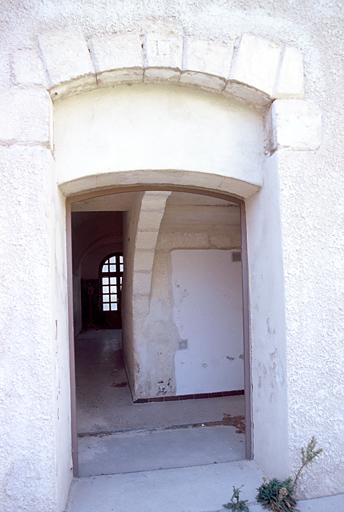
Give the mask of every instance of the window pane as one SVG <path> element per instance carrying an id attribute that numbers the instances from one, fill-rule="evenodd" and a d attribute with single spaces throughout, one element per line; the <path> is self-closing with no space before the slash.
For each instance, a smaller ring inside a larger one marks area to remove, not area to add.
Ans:
<path id="1" fill-rule="evenodd" d="M 123 261 L 123 255 L 121 255 L 119 256 L 120 262 L 121 263 L 123 263 L 124 259 Z"/>
<path id="2" fill-rule="evenodd" d="M 117 302 L 117 294 L 114 294 L 110 296 L 111 298 L 111 302 Z"/>
<path id="3" fill-rule="evenodd" d="M 109 278 L 107 277 L 103 277 L 102 280 L 103 286 L 105 283 L 105 285 L 109 283 Z"/>
<path id="4" fill-rule="evenodd" d="M 109 286 L 103 286 L 103 294 L 108 294 L 109 292 Z"/>
<path id="5" fill-rule="evenodd" d="M 122 284 L 122 275 L 120 278 L 120 284 Z"/>
<path id="6" fill-rule="evenodd" d="M 110 287 L 110 292 L 113 293 L 117 293 L 117 286 L 115 285 L 111 286 Z"/>
<path id="7" fill-rule="evenodd" d="M 111 256 L 113 257 L 110 257 L 109 262 L 111 263 L 115 263 L 115 256 Z"/>
<path id="8" fill-rule="evenodd" d="M 110 267 L 110 272 L 115 272 L 116 270 L 116 265 L 111 264 L 109 267 Z"/>
<path id="9" fill-rule="evenodd" d="M 103 304 L 103 311 L 109 311 L 109 304 Z"/>
<path id="10" fill-rule="evenodd" d="M 122 264 L 120 264 L 120 272 L 123 272 L 124 268 L 124 265 Z"/>
<path id="11" fill-rule="evenodd" d="M 117 311 L 118 307 L 116 303 L 112 303 L 111 306 L 111 311 Z"/>
<path id="12" fill-rule="evenodd" d="M 109 295 L 103 295 L 103 302 L 109 302 Z"/>
<path id="13" fill-rule="evenodd" d="M 104 273 L 108 273 L 109 272 L 108 265 L 104 264 L 102 268 L 102 272 Z"/>
<path id="14" fill-rule="evenodd" d="M 110 277 L 110 284 L 115 284 L 113 285 L 117 284 L 117 278 L 115 277 Z"/>

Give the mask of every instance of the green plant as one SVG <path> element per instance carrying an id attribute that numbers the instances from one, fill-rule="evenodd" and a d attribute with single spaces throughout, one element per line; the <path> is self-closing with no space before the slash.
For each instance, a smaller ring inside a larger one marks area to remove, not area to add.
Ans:
<path id="1" fill-rule="evenodd" d="M 300 476 L 306 466 L 310 464 L 323 452 L 323 448 L 317 448 L 317 442 L 315 437 L 313 436 L 305 448 L 301 448 L 301 465 L 295 476 L 294 481 L 294 489 L 296 489 Z"/>
<path id="2" fill-rule="evenodd" d="M 240 499 L 240 495 L 242 487 L 236 488 L 238 487 L 233 486 L 233 491 L 232 496 L 230 502 L 224 505 L 225 508 L 230 510 L 233 511 L 245 512 L 249 512 L 249 509 L 247 505 L 248 501 Z"/>
<path id="3" fill-rule="evenodd" d="M 262 504 L 264 508 L 272 510 L 274 512 L 296 512 L 296 500 L 294 496 L 294 487 L 292 478 L 288 478 L 287 480 L 281 481 L 274 479 L 268 481 L 264 481 L 262 485 L 258 488 L 257 501 Z"/>
<path id="4" fill-rule="evenodd" d="M 259 488 L 258 488 L 257 501 L 262 504 L 264 508 L 269 509 L 274 512 L 297 512 L 296 506 L 297 502 L 295 496 L 297 485 L 302 472 L 310 464 L 321 454 L 323 450 L 317 447 L 316 439 L 313 436 L 306 447 L 301 449 L 301 464 L 294 478 L 289 478 L 283 481 L 275 479 L 269 480 L 265 480 Z"/>

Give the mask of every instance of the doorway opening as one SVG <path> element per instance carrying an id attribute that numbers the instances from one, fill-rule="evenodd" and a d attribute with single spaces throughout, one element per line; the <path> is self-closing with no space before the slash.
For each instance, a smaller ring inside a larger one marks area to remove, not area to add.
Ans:
<path id="1" fill-rule="evenodd" d="M 76 419 L 80 476 L 121 473 L 212 464 L 248 458 L 249 428 L 247 385 L 247 345 L 245 339 L 245 322 L 243 285 L 244 247 L 241 205 L 239 201 L 191 192 L 150 190 L 115 193 L 72 202 L 72 241 L 76 400 Z"/>

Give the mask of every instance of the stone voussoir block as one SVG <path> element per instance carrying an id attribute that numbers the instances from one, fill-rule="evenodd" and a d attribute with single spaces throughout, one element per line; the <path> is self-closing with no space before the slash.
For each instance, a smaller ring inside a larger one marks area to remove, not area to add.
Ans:
<path id="1" fill-rule="evenodd" d="M 183 43 L 183 37 L 169 30 L 158 30 L 160 31 L 146 33 L 144 37 L 144 81 L 148 82 L 157 81 L 179 81 L 182 65 Z"/>
<path id="2" fill-rule="evenodd" d="M 151 250 L 138 250 L 135 252 L 135 256 L 134 265 L 135 271 L 144 271 L 151 272 L 152 270 L 153 265 L 154 261 L 155 251 Z"/>
<path id="3" fill-rule="evenodd" d="M 270 149 L 272 152 L 281 148 L 287 148 L 297 150 L 315 150 L 319 148 L 321 141 L 321 113 L 319 108 L 312 102 L 298 99 L 277 99 L 272 104 L 268 114 L 268 120 L 270 135 Z"/>
<path id="4" fill-rule="evenodd" d="M 20 48 L 11 55 L 11 67 L 16 85 L 39 85 L 44 87 L 48 87 L 47 75 L 37 49 L 29 48 Z"/>
<path id="5" fill-rule="evenodd" d="M 232 64 L 230 72 L 230 80 L 226 87 L 226 92 L 240 96 L 240 84 L 244 84 L 244 88 L 243 99 L 248 101 L 257 102 L 257 98 L 261 93 L 262 99 L 261 103 L 264 103 L 264 98 L 273 98 L 282 51 L 281 46 L 269 40 L 248 33 L 242 35 L 240 42 L 233 55 Z M 252 90 L 252 98 L 250 98 L 250 87 Z"/>
<path id="6" fill-rule="evenodd" d="M 146 231 L 153 231 L 159 229 L 161 219 L 164 213 L 164 207 L 159 210 L 147 210 L 141 209 L 139 219 L 139 230 Z"/>
<path id="7" fill-rule="evenodd" d="M 141 206 L 141 212 L 146 212 L 153 211 L 157 214 L 159 211 L 161 215 L 163 215 L 168 197 L 170 196 L 171 192 L 167 191 L 151 191 L 149 192 L 145 192 L 143 198 Z"/>
<path id="8" fill-rule="evenodd" d="M 139 295 L 148 295 L 150 294 L 151 286 L 151 280 L 152 276 L 151 272 L 141 271 L 134 271 L 133 280 L 133 288 L 134 294 Z"/>
<path id="9" fill-rule="evenodd" d="M 191 37 L 185 37 L 184 42 L 183 65 L 182 73 L 180 79 L 180 83 L 191 85 L 218 91 L 222 91 L 225 87 L 226 81 L 229 77 L 230 67 L 233 54 L 233 43 L 221 43 L 205 40 L 201 40 Z"/>
<path id="10" fill-rule="evenodd" d="M 158 236 L 158 231 L 154 230 L 155 231 L 139 231 L 137 232 L 135 245 L 136 249 L 155 249 L 156 244 Z"/>
<path id="11" fill-rule="evenodd" d="M 37 87 L 19 87 L 15 87 L 0 89 L 0 141 L 4 144 L 18 144 L 40 145 L 51 148 L 52 122 L 52 104 L 49 95 L 45 89 Z"/>
<path id="12" fill-rule="evenodd" d="M 84 36 L 80 30 L 77 29 L 73 30 L 62 30 L 40 34 L 38 39 L 41 52 L 46 68 L 49 80 L 50 93 L 54 97 L 65 94 L 70 94 L 78 92 L 81 90 L 87 90 L 96 86 L 96 79 L 94 70 L 89 51 Z"/>
<path id="13" fill-rule="evenodd" d="M 133 33 L 114 34 L 110 35 L 95 36 L 90 39 L 89 44 L 91 55 L 97 76 L 97 81 L 100 86 L 112 85 L 118 83 L 123 83 L 134 82 L 143 80 L 143 43 L 141 35 L 133 32 Z"/>
<path id="14" fill-rule="evenodd" d="M 277 79 L 274 95 L 275 98 L 304 98 L 304 76 L 303 55 L 297 48 L 291 47 L 285 47 L 283 54 L 279 72 Z"/>

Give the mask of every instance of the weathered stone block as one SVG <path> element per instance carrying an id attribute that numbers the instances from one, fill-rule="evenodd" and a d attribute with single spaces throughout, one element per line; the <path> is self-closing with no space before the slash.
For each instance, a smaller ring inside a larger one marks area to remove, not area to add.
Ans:
<path id="1" fill-rule="evenodd" d="M 150 232 L 148 231 L 139 231 L 137 232 L 136 241 L 136 249 L 155 249 L 158 233 L 157 231 Z"/>
<path id="2" fill-rule="evenodd" d="M 243 102 L 254 106 L 263 107 L 267 105 L 272 101 L 269 95 L 262 91 L 254 88 L 245 84 L 232 81 L 228 81 L 224 91 L 224 95 L 233 97 Z"/>
<path id="3" fill-rule="evenodd" d="M 225 81 L 229 78 L 230 65 L 233 53 L 233 47 L 232 43 L 226 44 L 215 43 L 211 41 L 202 40 L 198 40 L 194 38 L 188 37 L 184 39 L 183 70 L 180 80 L 181 83 L 203 87 L 207 89 L 222 90 L 225 85 Z"/>
<path id="4" fill-rule="evenodd" d="M 142 213 L 144 210 L 145 212 L 150 211 L 160 212 L 162 217 L 165 209 L 166 202 L 171 193 L 172 192 L 158 191 L 150 191 L 144 193 L 141 209 Z"/>
<path id="5" fill-rule="evenodd" d="M 276 100 L 273 102 L 269 112 L 270 136 L 271 151 L 281 148 L 289 148 L 297 150 L 315 150 L 320 146 L 321 140 L 321 113 L 318 107 L 309 101 L 297 100 Z"/>
<path id="6" fill-rule="evenodd" d="M 133 319 L 133 323 L 134 331 L 136 336 L 140 336 L 142 329 L 141 319 L 148 315 L 149 311 L 149 295 L 143 295 L 134 293 L 132 303 Z"/>
<path id="7" fill-rule="evenodd" d="M 51 141 L 52 107 L 51 100 L 48 93 L 42 88 L 33 88 L 13 87 L 0 90 L 0 140 L 4 143 L 21 143 L 40 144 L 50 147 Z"/>
<path id="8" fill-rule="evenodd" d="M 97 74 L 97 84 L 101 87 L 105 87 L 115 85 L 126 84 L 134 82 L 143 82 L 143 69 L 135 68 L 129 68 L 127 69 L 122 69 L 107 71 Z"/>
<path id="9" fill-rule="evenodd" d="M 139 218 L 138 230 L 149 231 L 159 230 L 160 222 L 164 212 L 164 205 L 160 210 L 155 210 L 147 211 L 141 210 Z"/>
<path id="10" fill-rule="evenodd" d="M 82 77 L 90 77 L 84 84 L 88 84 L 91 80 L 95 85 L 96 81 L 93 66 L 85 39 L 82 33 L 77 30 L 72 31 L 59 31 L 43 33 L 39 37 L 39 43 L 48 74 L 49 78 L 49 85 L 52 87 L 58 84 L 66 82 Z"/>
<path id="11" fill-rule="evenodd" d="M 119 83 L 137 81 L 143 81 L 143 51 L 141 38 L 138 33 L 130 33 L 126 34 L 118 34 L 107 36 L 95 36 L 90 41 L 90 49 L 99 84 L 102 85 L 108 85 L 119 82 Z"/>
<path id="12" fill-rule="evenodd" d="M 29 48 L 20 48 L 11 57 L 11 65 L 14 77 L 15 83 L 19 85 L 41 85 L 45 87 L 47 86 L 47 75 L 42 62 L 36 50 Z"/>
<path id="13" fill-rule="evenodd" d="M 182 37 L 170 31 L 162 30 L 158 32 L 150 32 L 145 35 L 144 44 L 145 65 L 144 80 L 147 81 L 156 81 L 160 80 L 177 81 L 180 76 L 180 72 L 182 65 L 182 60 L 183 42 Z"/>
<path id="14" fill-rule="evenodd" d="M 137 295 L 148 295 L 150 294 L 151 286 L 151 280 L 152 276 L 151 272 L 137 271 L 135 271 L 134 274 L 133 278 L 134 286 L 133 284 L 134 294 Z"/>
<path id="15" fill-rule="evenodd" d="M 286 47 L 283 55 L 280 69 L 276 86 L 276 90 L 274 96 L 277 98 L 303 98 L 304 94 L 304 78 L 303 57 L 301 52 L 296 48 L 290 47 Z"/>
<path id="16" fill-rule="evenodd" d="M 138 250 L 135 252 L 135 256 L 134 265 L 135 271 L 144 271 L 151 272 L 152 270 L 154 260 L 155 252 L 156 251 L 150 250 Z"/>
<path id="17" fill-rule="evenodd" d="M 238 49 L 234 52 L 230 74 L 231 79 L 245 84 L 261 91 L 269 96 L 273 95 L 281 54 L 281 47 L 273 42 L 250 34 L 244 34 L 241 39 Z"/>

